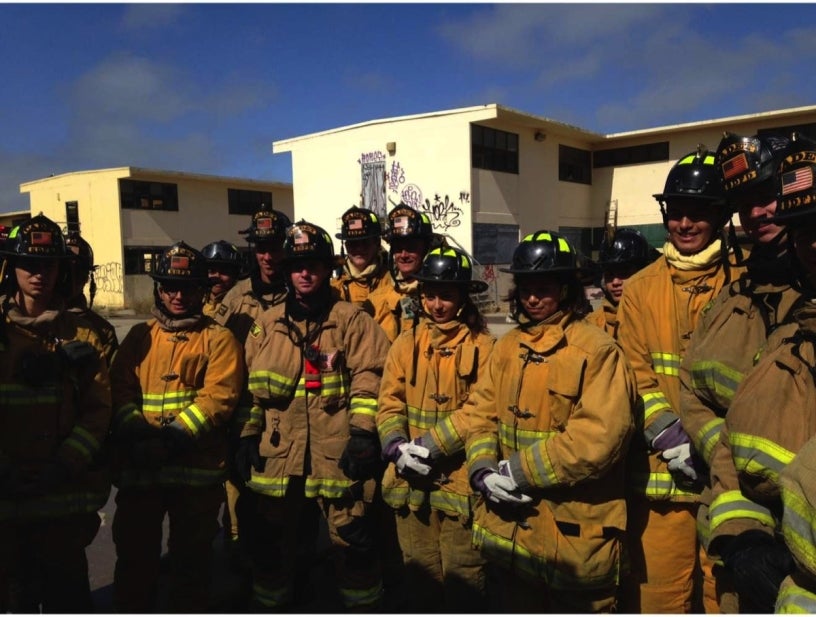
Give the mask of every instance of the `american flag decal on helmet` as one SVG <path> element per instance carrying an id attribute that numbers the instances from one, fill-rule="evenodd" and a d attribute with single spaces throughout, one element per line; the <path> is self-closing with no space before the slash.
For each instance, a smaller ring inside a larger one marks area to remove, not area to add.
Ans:
<path id="1" fill-rule="evenodd" d="M 52 242 L 52 233 L 45 231 L 31 231 L 30 237 L 31 245 L 35 246 L 50 245 Z"/>
<path id="2" fill-rule="evenodd" d="M 722 165 L 722 173 L 724 178 L 728 179 L 748 169 L 748 164 L 746 155 L 742 153 L 726 161 Z"/>
<path id="3" fill-rule="evenodd" d="M 189 257 L 187 256 L 175 255 L 171 257 L 170 269 L 189 269 Z"/>
<path id="4" fill-rule="evenodd" d="M 811 167 L 804 167 L 783 174 L 781 178 L 782 182 L 782 187 L 781 191 L 782 195 L 786 195 L 790 193 L 807 189 L 813 187 L 813 175 Z"/>
<path id="5" fill-rule="evenodd" d="M 268 217 L 262 217 L 257 219 L 256 220 L 256 226 L 258 230 L 262 229 L 267 230 L 272 228 L 272 218 Z"/>
<path id="6" fill-rule="evenodd" d="M 348 230 L 363 230 L 363 220 L 359 218 L 353 218 L 348 221 Z"/>

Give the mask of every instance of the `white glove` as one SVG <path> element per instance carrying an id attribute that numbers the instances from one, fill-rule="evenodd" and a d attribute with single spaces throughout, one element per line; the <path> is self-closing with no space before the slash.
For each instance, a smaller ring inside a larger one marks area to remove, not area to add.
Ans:
<path id="1" fill-rule="evenodd" d="M 519 492 L 517 483 L 510 477 L 492 471 L 483 477 L 481 481 L 486 489 L 486 497 L 496 503 L 504 502 L 516 504 L 527 503 L 533 500 L 530 496 Z"/>
<path id="2" fill-rule="evenodd" d="M 693 480 L 698 480 L 698 473 L 694 466 L 691 451 L 691 444 L 685 443 L 662 451 L 661 456 L 666 460 L 669 471 L 680 471 L 686 476 Z"/>
<path id="3" fill-rule="evenodd" d="M 423 446 L 417 445 L 411 442 L 406 442 L 399 445 L 398 448 L 400 455 L 395 464 L 397 469 L 402 475 L 406 469 L 423 476 L 428 476 L 432 467 L 420 461 L 421 458 L 427 459 L 430 454 L 429 449 Z"/>

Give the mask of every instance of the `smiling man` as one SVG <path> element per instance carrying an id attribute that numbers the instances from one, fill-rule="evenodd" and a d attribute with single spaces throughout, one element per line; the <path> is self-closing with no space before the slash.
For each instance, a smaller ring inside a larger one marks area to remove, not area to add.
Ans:
<path id="1" fill-rule="evenodd" d="M 689 437 L 679 419 L 680 389 L 678 370 L 700 315 L 736 272 L 728 265 L 720 231 L 731 215 L 724 200 L 715 155 L 701 147 L 681 158 L 670 170 L 662 193 L 656 195 L 668 235 L 662 257 L 627 280 L 618 310 L 619 326 L 618 340 L 637 376 L 638 393 L 644 403 L 636 423 L 642 434 L 633 443 L 629 456 L 629 488 L 627 532 L 633 569 L 625 583 L 620 612 L 667 613 L 687 613 L 701 608 L 692 606 L 693 586 L 699 578 L 698 551 L 695 520 L 705 472 L 694 464 L 696 458 Z M 706 585 L 712 584 L 711 563 L 702 559 Z"/>

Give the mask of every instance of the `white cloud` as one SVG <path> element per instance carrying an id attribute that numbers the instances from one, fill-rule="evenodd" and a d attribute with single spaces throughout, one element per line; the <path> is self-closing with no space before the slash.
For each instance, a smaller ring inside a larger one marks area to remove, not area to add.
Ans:
<path id="1" fill-rule="evenodd" d="M 125 10 L 121 20 L 122 27 L 128 30 L 139 31 L 149 28 L 162 28 L 174 24 L 184 13 L 186 9 L 183 5 L 159 3 L 139 3 L 125 5 Z"/>

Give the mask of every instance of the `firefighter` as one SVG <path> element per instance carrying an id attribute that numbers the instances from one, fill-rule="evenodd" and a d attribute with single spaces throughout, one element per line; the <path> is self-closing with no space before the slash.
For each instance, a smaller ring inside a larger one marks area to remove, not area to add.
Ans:
<path id="1" fill-rule="evenodd" d="M 604 296 L 602 304 L 587 319 L 602 328 L 614 338 L 617 338 L 618 323 L 617 310 L 626 280 L 660 256 L 659 252 L 651 246 L 638 230 L 627 228 L 620 228 L 615 231 L 611 238 L 605 238 L 602 244 L 597 265 L 601 270 L 600 286 Z"/>
<path id="2" fill-rule="evenodd" d="M 250 226 L 241 232 L 252 247 L 253 257 L 248 277 L 237 282 L 223 297 L 213 316 L 216 322 L 230 329 L 240 344 L 244 345 L 253 321 L 263 312 L 283 302 L 286 295 L 286 285 L 282 267 L 284 234 L 291 222 L 286 214 L 263 206 L 252 217 Z M 243 481 L 233 473 L 234 465 L 229 465 L 229 476 L 225 482 L 226 506 L 224 513 L 224 539 L 227 544 L 230 563 L 233 570 L 244 575 L 244 585 L 248 588 L 251 582 L 247 565 L 248 557 L 248 547 L 252 542 L 251 538 L 252 520 L 247 513 L 255 510 L 249 502 L 255 497 L 251 491 L 243 491 Z M 251 395 L 245 382 L 242 392 L 242 396 L 231 423 L 229 461 L 233 460 L 238 441 L 237 424 L 248 417 L 251 404 Z M 243 525 L 245 534 L 243 540 L 240 531 Z"/>
<path id="3" fill-rule="evenodd" d="M 343 244 L 346 255 L 340 276 L 331 280 L 332 286 L 338 290 L 342 300 L 361 305 L 370 294 L 380 288 L 390 286 L 392 282 L 387 263 L 387 254 L 381 246 L 382 228 L 379 217 L 370 210 L 354 206 L 342 214 L 341 232 L 335 235 Z"/>
<path id="4" fill-rule="evenodd" d="M 114 575 L 114 608 L 119 612 L 152 612 L 156 611 L 162 541 L 162 520 L 168 515 L 169 589 L 168 611 L 204 612 L 208 609 L 212 541 L 218 529 L 218 513 L 222 498 L 222 483 L 226 477 L 227 425 L 236 405 L 245 374 L 240 346 L 231 333 L 201 313 L 208 281 L 204 255 L 181 241 L 164 250 L 153 273 L 155 306 L 150 320 L 134 326 L 123 340 L 111 367 L 114 415 L 112 431 L 115 465 L 114 482 L 118 488 L 112 533 L 117 557 Z"/>
<path id="5" fill-rule="evenodd" d="M 497 340 L 485 373 L 462 408 L 468 423 L 466 446 L 470 484 L 483 495 L 474 511 L 473 540 L 495 572 L 488 580 L 493 610 L 504 612 L 608 612 L 614 609 L 622 564 L 621 551 L 626 520 L 624 458 L 633 429 L 632 410 L 636 400 L 635 378 L 620 348 L 610 336 L 586 320 L 584 289 L 578 277 L 577 254 L 566 238 L 557 233 L 543 230 L 525 236 L 514 252 L 508 272 L 513 275 L 514 317 L 519 325 Z"/>
<path id="6" fill-rule="evenodd" d="M 251 415 L 243 424 L 235 463 L 248 488 L 256 494 L 257 535 L 252 544 L 253 584 L 252 608 L 259 611 L 284 610 L 291 607 L 295 573 L 292 566 L 297 552 L 299 517 L 308 503 L 316 503 L 327 522 L 335 567 L 335 576 L 345 609 L 376 610 L 381 600 L 382 588 L 373 524 L 366 511 L 365 481 L 383 473 L 375 417 L 382 369 L 390 343 L 370 316 L 350 303 L 337 300 L 328 280 L 337 262 L 330 237 L 323 229 L 302 220 L 287 229 L 284 268 L 289 289 L 285 302 L 258 315 L 246 343 L 246 358 L 253 403 Z"/>
<path id="7" fill-rule="evenodd" d="M 471 545 L 472 514 L 464 448 L 467 426 L 460 412 L 463 402 L 484 373 L 495 339 L 488 333 L 485 320 L 468 294 L 484 292 L 488 284 L 473 278 L 472 262 L 464 252 L 453 248 L 436 248 L 429 252 L 415 277 L 420 283 L 422 318 L 414 329 L 402 333 L 393 344 L 387 358 L 378 402 L 377 425 L 383 447 L 383 457 L 389 464 L 383 480 L 383 499 L 394 509 L 398 534 L 406 567 L 405 586 L 409 592 L 399 609 L 410 612 L 482 612 L 486 606 L 484 560 Z"/>
<path id="8" fill-rule="evenodd" d="M 621 609 L 625 612 L 664 613 L 685 613 L 702 610 L 691 602 L 701 591 L 694 588 L 702 567 L 705 587 L 712 585 L 711 563 L 698 547 L 695 520 L 704 470 L 678 417 L 679 389 L 678 369 L 702 310 L 741 269 L 729 264 L 727 248 L 720 236 L 730 213 L 725 205 L 715 155 L 701 147 L 678 160 L 668 174 L 663 193 L 655 194 L 668 234 L 662 257 L 627 280 L 618 310 L 618 340 L 637 376 L 638 393 L 643 403 L 636 421 L 638 428 L 628 458 L 628 479 L 629 485 L 627 531 L 632 568 L 622 588 Z"/>
<path id="9" fill-rule="evenodd" d="M 111 420 L 110 384 L 101 342 L 90 324 L 79 314 L 65 310 L 70 293 L 69 255 L 60 227 L 41 213 L 12 230 L 3 248 L 4 261 L 0 278 L 0 404 L 2 411 L 0 450 L 0 610 L 18 612 L 92 612 L 86 551 L 101 525 L 98 510 L 104 506 L 110 493 L 110 477 L 97 458 L 104 444 Z"/>
<path id="10" fill-rule="evenodd" d="M 776 175 L 777 207 L 773 222 L 786 225 L 791 242 L 795 281 L 804 301 L 792 310 L 788 319 L 769 335 L 754 367 L 740 383 L 725 417 L 718 446 L 730 454 L 730 460 L 724 465 L 721 457 L 715 458 L 711 469 L 712 494 L 709 553 L 723 562 L 732 579 L 740 601 L 740 609 L 745 605 L 758 612 L 772 612 L 782 580 L 793 571 L 793 561 L 780 535 L 780 517 L 783 507 L 779 490 L 779 474 L 816 430 L 816 384 L 816 354 L 816 219 L 814 173 L 816 169 L 816 142 L 800 136 L 793 142 Z"/>
<path id="11" fill-rule="evenodd" d="M 391 285 L 379 289 L 370 295 L 364 306 L 386 333 L 389 341 L 393 342 L 400 333 L 411 329 L 421 310 L 418 289 L 419 282 L 413 277 L 421 267 L 424 256 L 432 247 L 434 236 L 430 219 L 427 215 L 401 203 L 389 212 L 386 238 L 389 245 L 389 256 L 391 275 Z"/>
<path id="12" fill-rule="evenodd" d="M 774 135 L 747 137 L 726 133 L 717 148 L 717 165 L 729 207 L 738 213 L 743 230 L 752 244 L 750 256 L 744 262 L 746 271 L 726 288 L 702 314 L 692 336 L 680 369 L 680 405 L 677 411 L 694 447 L 708 467 L 712 468 L 715 455 L 726 465 L 730 459 L 729 450 L 718 447 L 720 430 L 737 386 L 753 367 L 756 354 L 764 346 L 769 334 L 786 319 L 802 296 L 793 284 L 793 272 L 785 227 L 770 220 L 776 210 L 776 171 L 790 147 L 790 139 Z M 752 612 L 756 609 L 737 600 L 729 573 L 719 563 L 713 567 L 717 597 L 704 597 L 707 612 Z M 708 549 L 709 507 L 712 499 L 710 487 L 706 486 L 701 494 L 697 528 L 702 548 Z"/>
<path id="13" fill-rule="evenodd" d="M 209 289 L 205 302 L 203 311 L 206 316 L 214 317 L 217 309 L 227 292 L 235 286 L 242 272 L 243 260 L 240 252 L 234 245 L 224 240 L 220 240 L 206 245 L 201 251 L 205 258 L 208 267 Z"/>
<path id="14" fill-rule="evenodd" d="M 816 614 L 816 437 L 811 437 L 781 473 L 779 479 L 781 500 L 783 504 L 782 531 L 786 544 L 794 557 L 795 570 L 781 582 L 774 613 L 803 614 Z"/>
<path id="15" fill-rule="evenodd" d="M 230 329 L 241 344 L 245 342 L 250 328 L 255 318 L 262 312 L 282 302 L 286 294 L 286 284 L 280 265 L 283 258 L 283 243 L 286 230 L 291 222 L 285 213 L 262 207 L 253 216 L 250 227 L 240 233 L 245 236 L 253 249 L 254 257 L 248 277 L 240 281 L 226 293 L 215 313 L 214 320 Z"/>
<path id="16" fill-rule="evenodd" d="M 104 347 L 104 357 L 109 367 L 118 346 L 118 340 L 114 326 L 108 321 L 92 309 L 96 290 L 94 275 L 96 269 L 92 247 L 78 232 L 69 232 L 65 237 L 66 244 L 72 255 L 70 263 L 72 267 L 71 276 L 71 283 L 72 287 L 68 310 L 78 313 L 93 326 Z M 84 288 L 88 284 L 90 300 L 85 299 Z"/>

